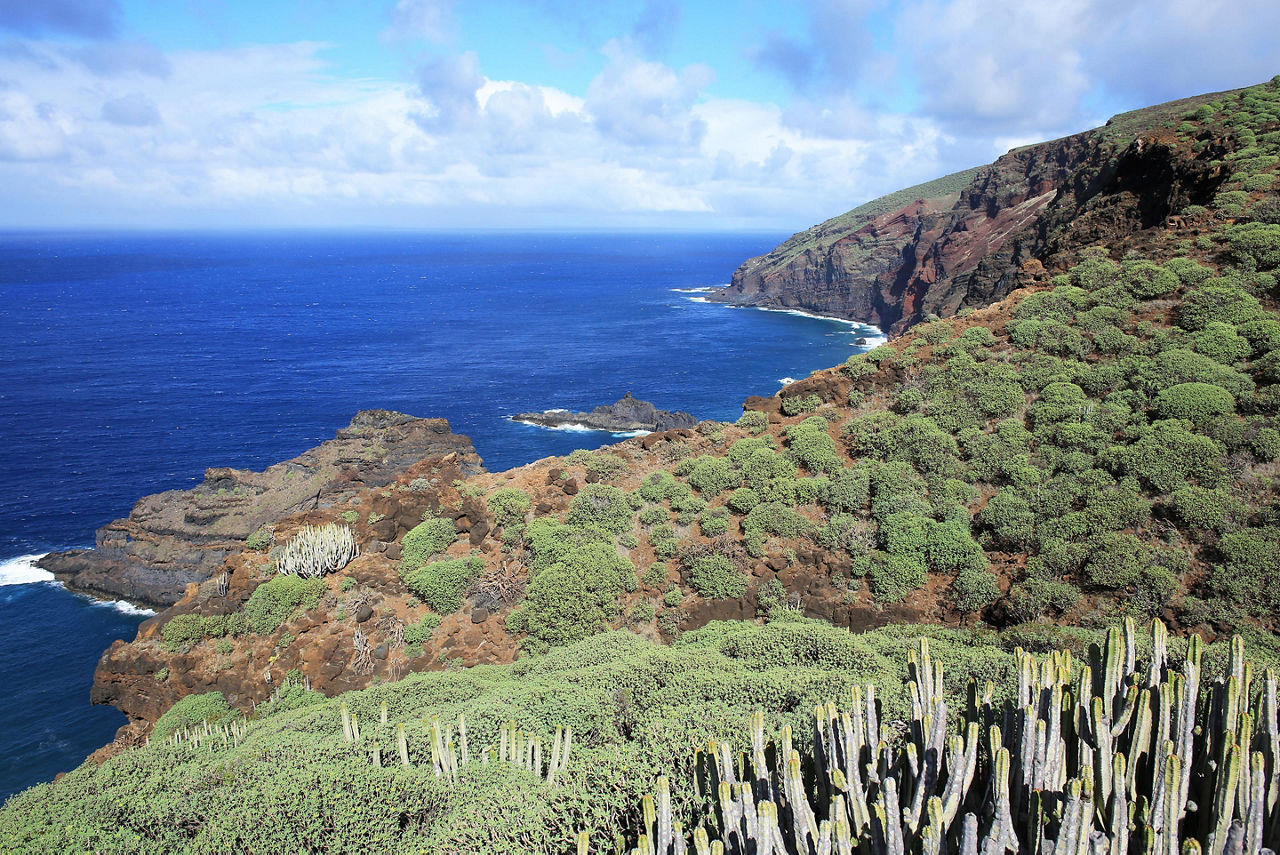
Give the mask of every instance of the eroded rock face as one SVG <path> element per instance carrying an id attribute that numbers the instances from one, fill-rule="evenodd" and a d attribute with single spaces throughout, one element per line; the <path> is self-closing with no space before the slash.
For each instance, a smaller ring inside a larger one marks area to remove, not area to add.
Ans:
<path id="1" fill-rule="evenodd" d="M 1019 270 L 1033 259 L 1049 266 L 1058 248 L 1113 243 L 1141 230 L 1159 225 L 1183 206 L 1208 202 L 1224 178 L 1210 165 L 1221 154 L 1209 146 L 1197 155 L 1162 142 L 1159 129 L 1126 133 L 1122 116 L 1120 124 L 1009 152 L 989 166 L 979 169 L 959 194 L 925 196 L 870 219 L 852 212 L 799 234 L 770 253 L 742 263 L 729 286 L 708 299 L 732 304 L 796 309 L 868 323 L 895 334 L 931 315 L 949 317 L 964 307 L 983 307 L 1001 299 L 1019 286 Z"/>
<path id="2" fill-rule="evenodd" d="M 127 518 L 111 522 L 97 531 L 94 549 L 52 553 L 38 563 L 72 589 L 165 608 L 179 601 L 188 584 L 203 582 L 221 570 L 225 559 L 242 551 L 249 536 L 283 517 L 340 503 L 362 489 L 384 486 L 418 460 L 456 455 L 463 476 L 484 470 L 470 439 L 454 434 L 445 419 L 421 419 L 388 410 L 363 410 L 333 439 L 262 472 L 221 467 L 206 470 L 204 482 L 193 489 L 167 491 L 139 499 Z"/>
<path id="3" fill-rule="evenodd" d="M 664 431 L 683 428 L 693 428 L 697 423 L 697 419 L 687 412 L 659 410 L 653 403 L 633 398 L 628 391 L 625 396 L 614 404 L 598 406 L 590 413 L 575 413 L 560 411 L 547 411 L 540 413 L 525 413 L 512 416 L 513 420 L 549 427 L 580 426 L 598 430 L 617 432 L 648 431 Z"/>

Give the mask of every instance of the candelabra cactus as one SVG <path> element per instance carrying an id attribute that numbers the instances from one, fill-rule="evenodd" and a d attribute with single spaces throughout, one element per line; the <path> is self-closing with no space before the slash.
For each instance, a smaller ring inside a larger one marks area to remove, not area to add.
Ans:
<path id="1" fill-rule="evenodd" d="M 1226 673 L 1202 691 L 1203 645 L 1193 636 L 1180 670 L 1169 667 L 1166 627 L 1153 623 L 1151 661 L 1139 672 L 1136 625 L 1128 620 L 1081 664 L 1066 650 L 1040 660 L 1018 649 L 1016 694 L 1007 704 L 993 704 L 993 686 L 970 684 L 965 708 L 952 719 L 943 692 L 943 673 L 924 640 L 908 656 L 910 722 L 901 743 L 882 734 L 874 688 L 854 687 L 846 713 L 829 704 L 815 708 L 812 754 L 806 757 L 794 748 L 789 727 L 768 743 L 762 714 L 753 715 L 746 734 L 750 749 L 738 757 L 723 743 L 711 742 L 695 756 L 695 790 L 717 799 L 717 812 L 689 841 L 672 817 L 668 779 L 658 779 L 656 796 L 644 799 L 636 855 L 732 855 L 922 854 L 1001 855 L 1006 852 L 1060 855 L 1272 852 L 1280 835 L 1280 732 L 1276 675 L 1268 671 L 1256 687 L 1239 638 L 1232 642 Z"/>
<path id="2" fill-rule="evenodd" d="M 278 572 L 307 578 L 322 576 L 336 571 L 346 566 L 359 553 L 351 529 L 346 526 L 337 524 L 327 524 L 318 527 L 306 526 L 285 545 L 276 562 Z"/>

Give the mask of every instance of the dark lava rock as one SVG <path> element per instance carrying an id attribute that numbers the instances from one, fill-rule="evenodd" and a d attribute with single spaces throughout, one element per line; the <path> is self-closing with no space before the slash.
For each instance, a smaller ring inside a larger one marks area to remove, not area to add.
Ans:
<path id="1" fill-rule="evenodd" d="M 177 603 L 190 582 L 202 582 L 221 572 L 225 558 L 245 550 L 245 540 L 259 529 L 292 514 L 329 507 L 346 501 L 363 489 L 386 486 L 411 466 L 427 459 L 449 459 L 463 477 L 484 471 L 470 439 L 453 433 L 445 419 L 421 419 L 388 410 L 361 411 L 333 440 L 260 472 L 222 467 L 207 469 L 203 483 L 193 489 L 168 491 L 141 498 L 128 515 L 97 530 L 94 549 L 52 553 L 38 563 L 72 589 L 163 607 Z M 381 541 L 395 539 L 394 525 L 382 525 L 373 531 Z"/>
<path id="2" fill-rule="evenodd" d="M 385 643 L 377 646 L 373 652 L 374 657 L 380 660 L 385 660 L 388 655 L 388 647 Z"/>
<path id="3" fill-rule="evenodd" d="M 484 608 L 475 608 L 471 614 L 471 620 L 473 624 L 479 624 L 488 619 L 490 613 L 488 609 Z"/>
<path id="4" fill-rule="evenodd" d="M 567 495 L 576 495 L 579 491 L 579 486 L 577 480 L 574 478 L 569 478 L 564 484 L 562 488 L 564 493 Z"/>
<path id="5" fill-rule="evenodd" d="M 591 413 L 546 411 L 541 413 L 525 413 L 512 416 L 513 420 L 548 427 L 579 426 L 591 429 L 614 432 L 649 431 L 663 431 L 675 428 L 693 428 L 698 422 L 690 413 L 660 410 L 651 403 L 633 398 L 628 391 L 625 396 L 614 404 L 596 407 Z"/>
<path id="6" fill-rule="evenodd" d="M 373 609 L 370 605 L 366 603 L 359 608 L 355 614 L 355 618 L 357 622 L 362 623 L 370 619 L 373 614 Z"/>

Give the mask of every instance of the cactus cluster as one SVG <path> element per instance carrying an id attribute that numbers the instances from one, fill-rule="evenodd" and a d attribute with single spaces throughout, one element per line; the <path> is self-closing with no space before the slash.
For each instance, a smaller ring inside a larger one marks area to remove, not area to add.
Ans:
<path id="1" fill-rule="evenodd" d="M 1254 853 L 1274 851 L 1280 837 L 1280 729 L 1277 718 L 1277 677 L 1269 671 L 1257 682 L 1239 639 L 1233 640 L 1226 674 L 1203 688 L 1202 643 L 1193 636 L 1180 670 L 1169 667 L 1165 625 L 1153 623 L 1151 662 L 1139 670 L 1136 626 L 1130 620 L 1091 651 L 1090 664 L 1077 663 L 1067 650 L 1040 661 L 1019 649 L 1017 697 L 1002 705 L 992 703 L 994 685 L 970 683 L 966 707 L 955 716 L 944 701 L 942 666 L 931 658 L 926 639 L 908 656 L 911 717 L 901 742 L 890 737 L 871 686 L 853 688 L 849 712 L 828 704 L 815 709 L 812 753 L 804 756 L 793 746 L 790 728 L 766 743 L 762 713 L 750 722 L 750 751 L 737 756 L 726 744 L 712 742 L 697 753 L 695 786 L 718 803 L 716 815 L 689 838 L 673 819 L 668 780 L 659 778 L 656 795 L 644 799 L 637 855 L 738 855 L 867 853 L 1084 855 L 1142 853 Z"/>
<path id="2" fill-rule="evenodd" d="M 460 767 L 473 763 L 484 765 L 499 762 L 511 763 L 522 767 L 554 786 L 566 770 L 573 737 L 571 728 L 558 727 L 549 751 L 545 750 L 541 738 L 517 728 L 513 721 L 508 721 L 499 732 L 497 745 L 490 744 L 475 754 L 470 750 L 465 717 L 458 715 L 456 737 L 452 723 L 442 724 L 437 716 L 422 720 L 434 775 L 456 781 Z M 357 716 L 344 701 L 339 708 L 344 740 L 350 744 L 365 743 Z M 396 757 L 403 766 L 413 765 L 404 723 L 395 723 Z M 371 763 L 377 766 L 383 765 L 381 742 L 368 739 Z M 379 722 L 383 729 L 391 726 L 385 701 L 380 707 Z"/>
<path id="3" fill-rule="evenodd" d="M 222 750 L 237 747 L 244 738 L 248 730 L 248 722 L 237 718 L 215 723 L 204 721 L 176 731 L 165 740 L 168 745 L 176 747 L 185 745 L 192 748 L 206 748 L 210 750 Z"/>
<path id="4" fill-rule="evenodd" d="M 332 523 L 316 527 L 306 526 L 284 546 L 276 562 L 277 572 L 306 578 L 319 577 L 336 571 L 346 566 L 359 553 L 351 529 L 346 526 Z"/>

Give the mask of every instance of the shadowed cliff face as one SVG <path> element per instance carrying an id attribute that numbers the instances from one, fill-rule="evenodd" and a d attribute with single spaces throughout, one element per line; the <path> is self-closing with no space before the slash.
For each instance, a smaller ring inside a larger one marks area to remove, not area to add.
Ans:
<path id="1" fill-rule="evenodd" d="M 1185 109 L 1194 98 L 1115 118 L 1104 128 L 1013 151 L 977 171 L 958 194 L 937 192 L 949 186 L 920 185 L 920 195 L 868 221 L 855 211 L 801 233 L 767 255 L 747 260 L 734 274 L 731 285 L 709 299 L 740 305 L 798 309 L 872 324 L 895 334 L 931 315 L 949 317 L 963 307 L 982 307 L 1005 297 L 1018 285 L 1021 265 L 1033 260 L 1049 266 L 1059 248 L 1095 244 L 1111 245 L 1140 230 L 1163 225 L 1168 216 L 1187 205 L 1207 203 L 1225 176 L 1209 163 L 1221 155 L 1212 144 L 1196 154 L 1165 143 L 1163 122 L 1169 110 Z"/>
<path id="2" fill-rule="evenodd" d="M 453 434 L 446 419 L 423 419 L 384 410 L 362 411 L 333 439 L 260 473 L 223 467 L 206 470 L 204 482 L 193 489 L 168 491 L 139 499 L 127 518 L 116 520 L 97 530 L 94 549 L 53 553 L 38 562 L 72 589 L 164 608 L 181 599 L 188 585 L 205 581 L 221 569 L 225 559 L 242 551 L 250 534 L 290 514 L 332 506 L 364 489 L 384 486 L 417 461 L 451 455 L 460 460 L 463 475 L 483 471 L 470 439 Z"/>

